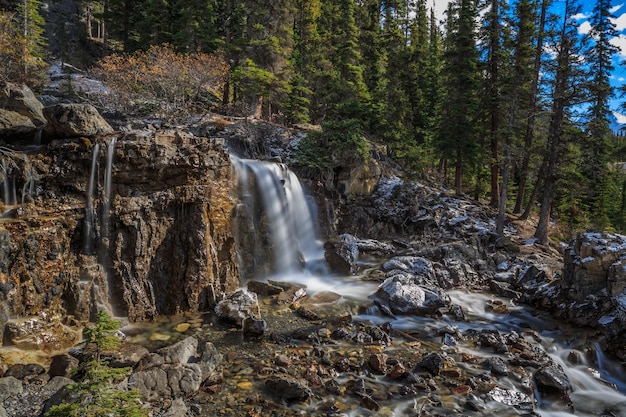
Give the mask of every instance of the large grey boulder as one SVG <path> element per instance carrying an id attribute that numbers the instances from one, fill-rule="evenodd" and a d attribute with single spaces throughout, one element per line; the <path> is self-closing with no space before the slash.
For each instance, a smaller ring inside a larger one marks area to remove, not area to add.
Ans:
<path id="1" fill-rule="evenodd" d="M 436 314 L 440 308 L 449 306 L 451 302 L 449 295 L 439 288 L 421 285 L 410 275 L 403 273 L 399 273 L 387 279 L 380 285 L 377 291 L 376 296 L 387 303 L 390 310 L 395 314 L 408 314 L 423 315 Z"/>
<path id="2" fill-rule="evenodd" d="M 332 271 L 345 275 L 350 275 L 355 273 L 357 269 L 357 263 L 359 255 L 359 249 L 357 241 L 354 236 L 347 234 L 342 234 L 337 239 L 326 242 L 324 246 L 325 254 L 325 258 Z"/>
<path id="3" fill-rule="evenodd" d="M 133 373 L 129 378 L 128 383 L 129 387 L 138 389 L 143 399 L 149 401 L 153 401 L 165 398 L 176 398 L 193 396 L 199 390 L 202 383 L 214 373 L 221 362 L 223 355 L 220 354 L 212 343 L 206 342 L 202 353 L 197 352 L 198 340 L 192 337 L 188 337 L 172 345 L 161 349 L 155 353 L 145 357 L 138 366 L 139 371 Z"/>
<path id="4" fill-rule="evenodd" d="M 31 89 L 25 85 L 4 82 L 0 82 L 0 108 L 22 115 L 31 120 L 34 127 L 39 128 L 43 127 L 47 123 L 43 113 L 44 106 L 35 96 Z"/>
<path id="5" fill-rule="evenodd" d="M 79 137 L 93 137 L 113 133 L 113 129 L 102 117 L 98 112 L 96 108 L 89 104 L 71 103 L 73 104 L 58 104 L 50 106 L 44 108 L 43 113 L 48 122 L 44 132 L 48 139 L 59 139 Z"/>
<path id="6" fill-rule="evenodd" d="M 33 140 L 36 134 L 47 122 L 43 114 L 43 104 L 39 102 L 33 93 L 27 86 L 12 83 L 0 82 L 0 138 L 12 140 Z"/>

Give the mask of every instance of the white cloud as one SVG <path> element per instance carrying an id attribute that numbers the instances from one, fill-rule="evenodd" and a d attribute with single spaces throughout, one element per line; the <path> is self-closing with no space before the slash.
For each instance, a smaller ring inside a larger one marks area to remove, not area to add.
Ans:
<path id="1" fill-rule="evenodd" d="M 573 15 L 572 14 L 571 19 L 578 20 L 587 19 L 589 16 L 589 14 L 582 13 L 578 13 L 578 14 Z"/>
<path id="2" fill-rule="evenodd" d="M 626 35 L 622 34 L 621 34 L 611 39 L 611 44 L 615 46 L 620 50 L 619 54 L 623 57 L 626 57 Z"/>
<path id="3" fill-rule="evenodd" d="M 626 115 L 624 115 L 614 111 L 613 114 L 615 117 L 618 124 L 626 124 Z"/>
<path id="4" fill-rule="evenodd" d="M 625 29 L 626 27 L 626 13 L 624 13 L 619 16 L 618 16 L 614 19 L 612 19 L 612 21 L 615 25 L 617 31 L 621 31 Z"/>
<path id="5" fill-rule="evenodd" d="M 609 12 L 612 14 L 616 13 L 619 9 L 623 7 L 624 3 L 617 5 L 609 9 Z"/>
<path id="6" fill-rule="evenodd" d="M 586 21 L 579 25 L 578 30 L 579 34 L 585 35 L 589 33 L 591 29 L 591 24 L 587 21 Z"/>

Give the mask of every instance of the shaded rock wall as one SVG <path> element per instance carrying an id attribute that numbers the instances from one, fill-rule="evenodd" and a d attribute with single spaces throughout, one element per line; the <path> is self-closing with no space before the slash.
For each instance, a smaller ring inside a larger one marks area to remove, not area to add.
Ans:
<path id="1" fill-rule="evenodd" d="M 135 321 L 151 319 L 158 315 L 205 309 L 219 301 L 222 294 L 239 286 L 239 277 L 231 225 L 235 201 L 228 153 L 220 143 L 177 131 L 153 132 L 119 136 L 113 156 L 112 181 L 109 218 L 101 210 L 106 201 L 103 194 L 107 147 L 114 136 L 100 137 L 93 205 L 96 209 L 94 241 L 85 244 L 85 207 L 94 143 L 84 139 L 56 141 L 44 147 L 23 148 L 2 156 L 13 161 L 12 182 L 5 183 L 0 194 L 17 195 L 17 204 L 8 206 L 0 219 L 0 327 L 9 318 L 30 316 L 73 315 L 81 320 L 89 318 L 100 304 L 107 304 L 103 292 L 108 285 L 113 312 Z M 15 191 L 4 192 L 7 187 Z"/>

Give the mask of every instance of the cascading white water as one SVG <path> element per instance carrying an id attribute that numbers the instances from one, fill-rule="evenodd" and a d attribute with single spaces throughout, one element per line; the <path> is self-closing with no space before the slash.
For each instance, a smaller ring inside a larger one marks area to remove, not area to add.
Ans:
<path id="1" fill-rule="evenodd" d="M 93 249 L 93 244 L 95 237 L 95 214 L 93 202 L 94 198 L 94 190 L 96 183 L 97 160 L 99 151 L 99 144 L 95 144 L 92 151 L 92 157 L 89 181 L 86 197 L 85 217 L 85 221 L 84 225 L 85 229 L 84 236 L 84 253 L 89 254 Z"/>
<path id="2" fill-rule="evenodd" d="M 318 264 L 319 259 L 323 259 L 323 247 L 318 237 L 312 209 L 301 184 L 296 175 L 283 164 L 251 160 L 247 160 L 231 157 L 237 174 L 242 204 L 251 212 L 257 212 L 257 217 L 262 217 L 260 221 L 253 220 L 251 227 L 258 229 L 264 227 L 258 223 L 263 223 L 270 235 L 272 260 L 271 274 L 278 275 L 298 272 L 307 267 Z M 262 202 L 261 207 L 254 207 L 256 196 L 260 196 Z M 258 215 L 258 211 L 262 211 L 263 215 Z M 255 213 L 250 216 L 255 218 Z"/>
<path id="3" fill-rule="evenodd" d="M 102 221 L 103 237 L 108 238 L 109 236 L 111 198 L 112 176 L 113 159 L 117 138 L 113 137 L 107 148 L 107 154 L 104 185 L 104 192 L 102 208 Z"/>

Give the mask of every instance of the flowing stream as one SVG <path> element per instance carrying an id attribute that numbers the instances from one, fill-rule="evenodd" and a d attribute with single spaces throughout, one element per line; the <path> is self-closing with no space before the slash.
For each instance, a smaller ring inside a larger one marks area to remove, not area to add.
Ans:
<path id="1" fill-rule="evenodd" d="M 513 304 L 510 300 L 498 299 L 507 306 L 506 313 L 498 314 L 484 307 L 490 301 L 498 298 L 490 294 L 474 293 L 463 290 L 448 291 L 454 304 L 461 306 L 466 313 L 467 321 L 457 321 L 447 316 L 437 319 L 414 316 L 399 316 L 391 322 L 395 330 L 419 333 L 421 340 L 430 339 L 433 344 L 441 346 L 441 328 L 447 328 L 462 333 L 469 330 L 497 330 L 503 333 L 517 332 L 521 334 L 532 330 L 538 344 L 550 357 L 564 369 L 572 386 L 570 397 L 573 410 L 564 402 L 545 397 L 540 392 L 528 393 L 518 374 L 501 378 L 500 383 L 514 392 L 526 396 L 535 414 L 547 417 L 582 416 L 626 416 L 626 377 L 622 366 L 605 357 L 598 344 L 592 349 L 580 350 L 593 335 L 593 331 L 572 328 L 528 307 Z M 332 291 L 350 299 L 370 304 L 368 297 L 376 291 L 377 284 L 360 280 L 360 277 L 332 277 L 323 267 L 323 247 L 317 235 L 314 210 L 297 177 L 282 164 L 244 160 L 233 158 L 241 192 L 240 197 L 242 208 L 247 212 L 248 226 L 255 235 L 255 251 L 263 240 L 256 233 L 264 228 L 269 236 L 266 242 L 271 249 L 272 266 L 268 268 L 258 267 L 264 254 L 253 251 L 257 268 L 248 268 L 248 279 L 284 279 L 304 285 L 310 295 L 321 291 Z M 531 415 L 527 409 L 511 406 L 505 399 L 490 401 L 487 415 Z M 456 353 L 466 353 L 478 357 L 499 355 L 461 340 L 454 347 Z M 417 404 L 412 400 L 398 400 L 392 415 L 415 415 Z M 389 317 L 378 315 L 369 310 L 356 316 L 355 320 L 381 324 L 391 321 Z M 484 369 L 468 369 L 467 373 L 479 378 Z M 507 354 L 501 354 L 502 360 L 507 361 Z M 349 415 L 364 415 L 357 412 Z"/>

